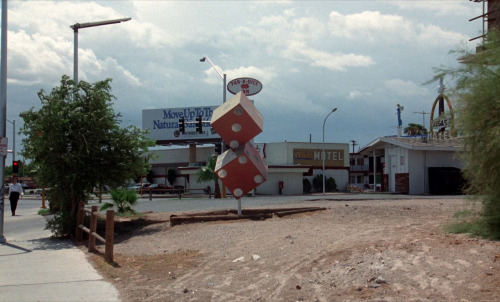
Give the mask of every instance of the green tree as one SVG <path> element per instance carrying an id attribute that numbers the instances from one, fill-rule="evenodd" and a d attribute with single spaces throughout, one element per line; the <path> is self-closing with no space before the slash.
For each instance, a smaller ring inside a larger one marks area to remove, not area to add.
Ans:
<path id="1" fill-rule="evenodd" d="M 27 138 L 24 144 L 23 157 L 32 160 L 36 168 L 36 177 L 40 186 L 50 188 L 50 201 L 59 211 L 46 226 L 57 236 L 65 236 L 74 231 L 78 202 L 88 200 L 88 194 L 94 188 L 105 184 L 114 189 L 129 180 L 147 171 L 147 156 L 143 157 L 148 147 L 153 145 L 152 141 L 146 138 L 143 131 L 135 127 L 119 128 L 120 114 L 115 114 L 112 107 L 111 78 L 91 84 L 82 81 L 75 87 L 74 82 L 67 76 L 63 76 L 60 85 L 52 89 L 50 95 L 41 89 L 38 94 L 42 106 L 38 111 L 33 108 L 20 114 L 24 121 L 24 125 L 21 131 Z"/>
<path id="2" fill-rule="evenodd" d="M 455 52 L 459 54 L 459 60 L 463 63 L 454 68 L 440 67 L 436 72 L 435 80 L 447 75 L 457 80 L 453 90 L 458 100 L 458 107 L 457 126 L 465 141 L 465 150 L 462 154 L 465 165 L 463 172 L 469 183 L 468 193 L 473 194 L 482 201 L 483 207 L 481 214 L 482 221 L 487 227 L 484 236 L 500 239 L 500 106 L 500 37 L 498 31 L 490 31 L 480 51 L 473 53 L 463 48 Z"/>
<path id="3" fill-rule="evenodd" d="M 215 172 L 215 168 L 217 159 L 217 156 L 213 156 L 209 158 L 208 159 L 206 165 L 206 166 L 201 167 L 197 175 L 197 183 L 200 183 L 204 181 L 209 181 L 213 180 L 214 182 L 214 187 L 215 189 L 214 194 L 214 198 L 221 198 L 220 186 L 219 185 L 218 178 Z"/>
<path id="4" fill-rule="evenodd" d="M 427 130 L 423 125 L 414 123 L 409 123 L 407 127 L 404 128 L 404 133 L 411 136 L 412 135 L 422 135 L 427 134 Z"/>

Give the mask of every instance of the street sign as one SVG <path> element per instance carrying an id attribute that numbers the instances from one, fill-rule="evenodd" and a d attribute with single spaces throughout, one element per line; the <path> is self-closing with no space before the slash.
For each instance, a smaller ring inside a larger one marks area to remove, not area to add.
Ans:
<path id="1" fill-rule="evenodd" d="M 2 138 L 0 138 L 0 156 L 7 156 L 8 142 L 8 138 L 4 137 Z"/>
<path id="2" fill-rule="evenodd" d="M 230 81 L 227 85 L 227 90 L 233 94 L 236 94 L 241 91 L 247 96 L 255 95 L 259 93 L 262 89 L 263 87 L 261 82 L 255 79 L 251 78 L 238 78 Z"/>

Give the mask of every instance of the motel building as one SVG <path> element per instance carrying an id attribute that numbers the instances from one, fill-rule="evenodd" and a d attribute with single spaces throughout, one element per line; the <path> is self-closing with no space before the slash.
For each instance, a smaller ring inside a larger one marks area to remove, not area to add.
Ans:
<path id="1" fill-rule="evenodd" d="M 323 162 L 321 156 L 323 149 L 323 143 L 289 142 L 278 142 L 274 143 L 254 143 L 268 167 L 267 181 L 258 186 L 255 190 L 254 194 L 287 195 L 303 194 L 303 180 L 308 179 L 312 185 L 314 176 L 322 173 Z M 181 186 L 194 192 L 199 192 L 209 186 L 213 189 L 214 182 L 197 182 L 197 174 L 201 166 L 205 165 L 208 158 L 215 153 L 215 146 L 198 146 L 193 144 L 188 147 L 172 148 L 152 151 L 156 157 L 151 161 L 153 182 L 170 185 Z M 335 179 L 338 191 L 343 191 L 347 190 L 349 171 L 348 143 L 325 143 L 325 177 Z M 172 184 L 168 184 L 166 178 L 169 169 L 174 169 L 177 175 L 176 182 Z"/>
<path id="2" fill-rule="evenodd" d="M 260 194 L 278 194 L 291 195 L 304 193 L 304 178 L 312 184 L 314 177 L 323 173 L 323 164 L 325 172 L 325 179 L 332 177 L 336 183 L 338 191 L 351 191 L 355 187 L 380 192 L 411 194 L 461 194 L 464 183 L 461 173 L 464 165 L 459 156 L 464 147 L 463 138 L 458 137 L 454 125 L 454 116 L 451 102 L 444 93 L 444 87 L 441 82 L 439 94 L 433 103 L 429 121 L 429 134 L 409 137 L 402 136 L 402 123 L 400 115 L 403 108 L 398 105 L 398 135 L 390 137 L 379 137 L 355 153 L 349 154 L 349 143 L 286 142 L 254 143 L 268 168 L 267 180 L 258 186 L 253 193 Z M 142 128 L 149 131 L 149 138 L 155 140 L 158 146 L 170 146 L 164 149 L 157 148 L 151 151 L 154 155 L 150 162 L 152 170 L 149 176 L 154 183 L 183 187 L 187 190 L 203 190 L 210 186 L 213 190 L 214 182 L 197 182 L 197 173 L 216 152 L 216 146 L 221 144 L 221 139 L 210 125 L 213 112 L 218 106 L 176 108 L 148 109 L 142 111 Z M 167 183 L 167 175 L 172 168 L 177 178 L 173 184 Z M 323 161 L 322 154 L 324 150 L 325 156 Z M 181 123 L 185 131 L 181 130 Z"/>
<path id="3" fill-rule="evenodd" d="M 158 147 L 150 151 L 154 155 L 150 162 L 152 169 L 150 177 L 154 183 L 183 187 L 194 192 L 199 192 L 210 186 L 213 192 L 214 182 L 197 182 L 197 174 L 201 167 L 206 165 L 207 160 L 216 153 L 216 145 L 221 143 L 221 139 L 210 126 L 210 122 L 213 112 L 218 106 L 208 106 L 204 107 L 167 108 L 159 109 L 145 109 L 142 113 L 142 128 L 149 130 L 149 138 L 155 140 L 158 146 L 169 146 L 164 148 Z M 325 177 L 335 179 L 338 191 L 346 191 L 349 180 L 349 143 L 325 143 L 301 142 L 254 143 L 268 168 L 267 180 L 256 188 L 254 194 L 282 194 L 286 195 L 303 194 L 303 180 L 307 178 L 312 185 L 315 176 L 323 172 L 323 161 L 321 156 L 324 147 L 325 155 Z M 170 169 L 176 171 L 176 181 L 172 184 L 168 183 L 167 176 Z M 196 119 L 202 120 L 202 131 L 196 131 Z M 185 130 L 183 134 L 179 128 L 180 119 L 185 120 Z"/>

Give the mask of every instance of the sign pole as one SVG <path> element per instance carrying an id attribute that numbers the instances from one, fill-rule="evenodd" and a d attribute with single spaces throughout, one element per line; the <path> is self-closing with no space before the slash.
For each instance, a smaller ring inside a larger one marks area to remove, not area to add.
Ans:
<path id="1" fill-rule="evenodd" d="M 0 65 L 1 63 L 0 72 L 0 138 L 6 138 L 6 125 L 7 85 L 7 0 L 2 0 L 1 29 L 1 50 Z M 5 163 L 6 156 L 2 155 L 0 158 L 0 176 L 1 180 L 0 182 L 1 186 L 0 193 L 0 243 L 5 243 L 6 239 L 4 236 L 4 212 L 5 208 L 4 197 L 4 185 Z"/>

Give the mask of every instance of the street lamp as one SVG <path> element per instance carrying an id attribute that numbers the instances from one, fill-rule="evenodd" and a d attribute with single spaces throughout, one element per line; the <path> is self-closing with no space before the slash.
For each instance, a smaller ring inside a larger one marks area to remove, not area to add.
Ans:
<path id="1" fill-rule="evenodd" d="M 85 23 L 79 24 L 81 23 L 74 23 L 76 24 L 70 26 L 70 28 L 72 28 L 74 32 L 74 78 L 75 88 L 78 83 L 78 30 L 81 28 L 93 27 L 112 24 L 115 24 L 128 21 L 131 20 L 130 16 L 129 18 L 124 18 L 111 20 L 94 22 Z"/>
<path id="2" fill-rule="evenodd" d="M 323 165 L 322 170 L 323 176 L 322 174 L 323 188 L 323 195 L 325 195 L 325 156 L 326 158 L 325 149 L 325 124 L 328 117 L 337 110 L 336 106 L 335 108 L 333 108 L 329 114 L 325 117 L 323 125 L 323 148 L 322 157 Z"/>
<path id="3" fill-rule="evenodd" d="M 0 137 L 2 138 L 6 137 L 6 125 L 7 99 L 7 35 L 8 31 L 7 28 L 8 24 L 7 19 L 7 0 L 2 0 L 1 6 L 2 6 L 1 18 L 0 59 Z M 5 207 L 4 200 L 4 184 L 5 162 L 5 156 L 0 156 L 0 182 L 1 188 L 0 193 L 0 243 L 5 243 L 6 239 L 4 235 L 4 211 Z"/>
<path id="4" fill-rule="evenodd" d="M 208 57 L 202 57 L 199 62 L 204 62 L 207 60 L 215 70 L 220 77 L 222 78 L 223 82 L 223 98 L 222 103 L 226 103 L 226 73 L 222 74 Z M 226 198 L 226 189 L 224 184 L 222 184 L 222 198 Z M 241 202 L 239 198 L 238 201 L 238 215 L 241 215 Z M 222 140 L 221 143 L 221 152 L 225 152 L 225 144 Z"/>
<path id="5" fill-rule="evenodd" d="M 226 74 L 222 74 L 216 67 L 211 60 L 207 57 L 204 57 L 200 59 L 200 62 L 205 62 L 206 59 L 209 63 L 210 63 L 217 73 L 223 80 L 223 103 L 225 103 L 226 99 Z"/>

